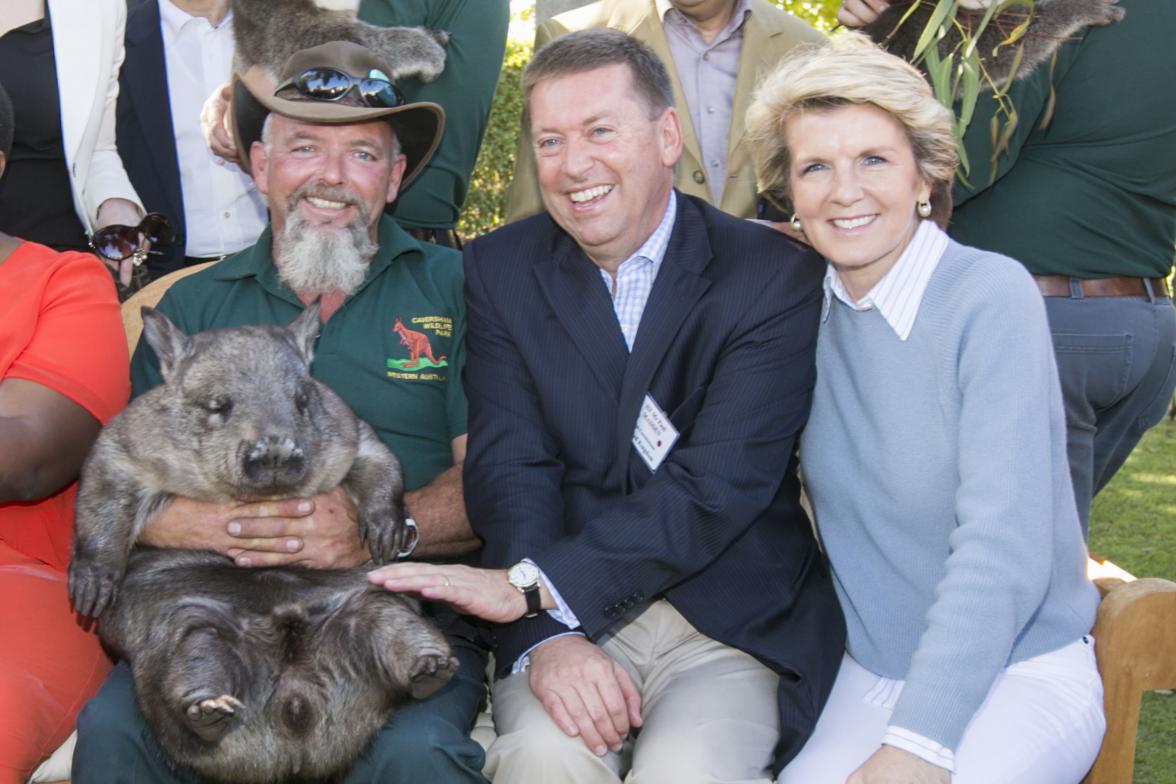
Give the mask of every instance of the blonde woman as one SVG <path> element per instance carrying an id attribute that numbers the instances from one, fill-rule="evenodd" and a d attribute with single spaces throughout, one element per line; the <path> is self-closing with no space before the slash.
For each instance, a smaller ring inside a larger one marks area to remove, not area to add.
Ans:
<path id="1" fill-rule="evenodd" d="M 919 72 L 853 33 L 784 62 L 762 84 L 747 118 L 761 189 L 794 215 L 791 226 L 829 260 L 813 409 L 800 446 L 806 481 L 848 626 L 847 649 L 832 695 L 809 743 L 780 776 L 781 784 L 916 782 L 1076 784 L 1093 761 L 1103 734 L 1102 692 L 1088 635 L 1099 597 L 1084 575 L 1085 552 L 1067 468 L 1063 412 L 1044 307 L 1030 275 L 1014 260 L 954 243 L 942 232 L 956 160 L 948 111 L 936 103 Z"/>

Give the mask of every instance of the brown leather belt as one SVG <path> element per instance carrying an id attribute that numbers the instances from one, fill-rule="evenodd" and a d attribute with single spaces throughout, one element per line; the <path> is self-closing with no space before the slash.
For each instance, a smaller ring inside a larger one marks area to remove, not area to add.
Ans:
<path id="1" fill-rule="evenodd" d="M 1041 292 L 1044 297 L 1067 297 L 1071 295 L 1071 280 L 1076 282 L 1083 296 L 1088 297 L 1148 297 L 1148 288 L 1145 281 L 1150 282 L 1151 290 L 1155 297 L 1170 297 L 1167 283 L 1164 278 L 1118 277 L 1091 279 L 1078 279 L 1057 275 L 1046 276 L 1036 275 L 1034 277 Z"/>

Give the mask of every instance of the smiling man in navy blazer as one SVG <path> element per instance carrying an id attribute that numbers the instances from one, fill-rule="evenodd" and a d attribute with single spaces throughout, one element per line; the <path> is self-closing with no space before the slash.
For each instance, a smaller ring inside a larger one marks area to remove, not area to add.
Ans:
<path id="1" fill-rule="evenodd" d="M 493 701 L 498 737 L 489 750 L 485 773 L 503 782 L 617 782 L 628 764 L 639 782 L 767 781 L 805 742 L 828 693 L 841 655 L 845 630 L 829 577 L 798 499 L 794 442 L 808 415 L 822 293 L 823 262 L 771 230 L 729 216 L 671 188 L 682 137 L 666 70 L 648 48 L 616 30 L 590 30 L 559 38 L 537 54 L 524 75 L 525 122 L 535 149 L 545 213 L 510 225 L 466 246 L 468 322 L 466 384 L 471 413 L 464 490 L 471 523 L 485 542 L 485 569 L 401 564 L 372 572 L 372 582 L 438 599 L 498 623 L 498 672 Z"/>

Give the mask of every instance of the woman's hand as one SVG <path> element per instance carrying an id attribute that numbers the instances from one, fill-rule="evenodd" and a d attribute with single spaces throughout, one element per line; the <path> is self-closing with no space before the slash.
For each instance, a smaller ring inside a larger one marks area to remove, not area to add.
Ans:
<path id="1" fill-rule="evenodd" d="M 843 0 L 841 7 L 838 12 L 836 18 L 839 23 L 849 28 L 858 28 L 869 24 L 877 19 L 883 12 L 889 8 L 890 3 L 885 0 Z"/>
<path id="2" fill-rule="evenodd" d="M 753 222 L 763 225 L 789 237 L 794 240 L 806 245 L 810 245 L 803 231 L 799 231 L 793 228 L 791 222 L 785 221 L 773 221 L 758 219 L 749 219 Z"/>
<path id="3" fill-rule="evenodd" d="M 232 96 L 232 84 L 228 81 L 212 93 L 203 105 L 200 117 L 202 134 L 211 152 L 229 162 L 237 163 L 237 150 L 233 134 L 230 109 Z"/>
<path id="4" fill-rule="evenodd" d="M 883 745 L 876 751 L 855 771 L 848 778 L 846 784 L 950 784 L 951 775 L 948 770 L 930 763 L 909 752 L 891 746 Z"/>
<path id="5" fill-rule="evenodd" d="M 110 225 L 138 226 L 144 216 L 138 206 L 129 200 L 118 198 L 109 198 L 100 204 L 96 218 L 95 231 Z M 133 256 L 117 262 L 105 258 L 99 257 L 101 261 L 117 273 L 119 280 L 124 287 L 130 285 L 133 269 Z M 139 244 L 144 252 L 150 250 L 150 241 L 140 233 Z"/>

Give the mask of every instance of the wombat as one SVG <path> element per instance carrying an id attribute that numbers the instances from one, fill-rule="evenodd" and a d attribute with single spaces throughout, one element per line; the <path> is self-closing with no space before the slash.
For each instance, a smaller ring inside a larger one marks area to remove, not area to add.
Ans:
<path id="1" fill-rule="evenodd" d="M 392 559 L 404 542 L 403 484 L 399 463 L 368 425 L 357 418 L 332 390 L 309 376 L 312 346 L 320 328 L 317 303 L 287 327 L 249 326 L 185 335 L 160 313 L 144 308 L 144 335 L 158 356 L 165 383 L 136 399 L 103 430 L 82 468 L 68 590 L 77 611 L 98 618 L 101 638 L 130 664 L 139 705 L 162 746 L 175 759 L 211 780 L 252 783 L 330 779 L 344 771 L 403 699 L 428 696 L 446 682 L 458 666 L 442 633 L 409 600 L 366 583 L 365 569 L 316 570 L 293 567 L 242 568 L 218 553 L 134 547 L 145 522 L 175 495 L 210 501 L 305 497 L 342 486 L 356 506 L 360 533 L 377 564 Z"/>
<path id="2" fill-rule="evenodd" d="M 345 11 L 320 8 L 311 0 L 232 0 L 235 49 L 234 71 L 242 75 L 253 65 L 263 65 L 275 82 L 282 67 L 294 52 L 334 41 L 347 41 L 366 46 L 392 69 L 391 78 L 395 80 L 407 76 L 415 76 L 426 82 L 435 79 L 444 69 L 448 33 L 423 28 L 379 27 L 357 20 L 354 14 Z"/>
<path id="3" fill-rule="evenodd" d="M 980 37 L 976 50 L 990 78 L 999 85 L 1028 74 L 1052 55 L 1063 41 L 1087 26 L 1108 24 L 1123 18 L 1124 10 L 1116 5 L 1117 0 L 1036 0 L 1031 7 L 1017 6 L 997 12 Z M 873 22 L 863 28 L 865 33 L 892 53 L 910 60 L 922 32 L 937 5 L 917 0 L 900 0 L 893 3 Z M 986 12 L 982 7 L 973 11 L 961 7 L 956 20 L 964 26 L 978 26 Z M 961 41 L 958 31 L 953 25 L 938 45 L 939 53 L 945 54 L 953 50 Z M 1024 36 L 1011 45 L 1000 45 L 1029 15 L 1029 26 Z M 905 21 L 899 24 L 912 5 L 918 6 Z M 1022 46 L 1023 52 L 1018 63 L 1018 50 Z"/>

